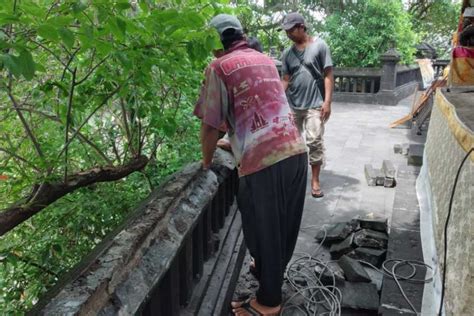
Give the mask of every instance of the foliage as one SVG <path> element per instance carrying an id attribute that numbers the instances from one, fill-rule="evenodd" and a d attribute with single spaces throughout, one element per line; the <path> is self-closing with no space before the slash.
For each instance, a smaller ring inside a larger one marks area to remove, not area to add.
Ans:
<path id="1" fill-rule="evenodd" d="M 0 9 L 0 210 L 0 217 L 19 205 L 23 211 L 35 203 L 41 188 L 61 188 L 62 197 L 11 231 L 0 238 L 0 310 L 13 313 L 26 311 L 57 278 L 75 264 L 123 220 L 131 209 L 165 176 L 199 156 L 198 123 L 192 116 L 193 107 L 211 50 L 220 46 L 216 32 L 209 32 L 206 22 L 215 14 L 229 10 L 225 0 L 210 3 L 198 0 L 141 1 L 136 5 L 126 0 L 106 1 L 65 0 L 3 0 Z M 77 179 L 86 176 L 93 177 L 100 171 L 110 172 L 122 168 L 128 171 L 123 179 L 99 179 L 110 183 L 91 183 L 68 194 L 68 190 Z M 132 162 L 142 158 L 148 166 L 134 167 Z"/>
<path id="2" fill-rule="evenodd" d="M 393 46 L 401 53 L 402 63 L 409 63 L 413 61 L 414 48 L 417 41 L 417 36 L 412 30 L 412 26 L 407 12 L 403 10 L 401 2 L 396 0 L 384 1 L 368 0 L 359 2 L 341 12 L 334 13 L 327 18 L 325 26 L 325 37 L 331 49 L 335 65 L 339 67 L 359 67 L 376 66 L 380 65 L 379 56 Z"/>
<path id="3" fill-rule="evenodd" d="M 426 42 L 437 49 L 437 52 L 440 58 L 449 58 L 449 51 L 451 47 L 451 40 L 453 35 L 457 28 L 461 11 L 461 3 L 448 0 L 439 0 L 430 2 L 430 5 L 422 11 L 413 9 L 409 11 L 414 25 L 414 29 L 420 36 L 422 41 Z"/>

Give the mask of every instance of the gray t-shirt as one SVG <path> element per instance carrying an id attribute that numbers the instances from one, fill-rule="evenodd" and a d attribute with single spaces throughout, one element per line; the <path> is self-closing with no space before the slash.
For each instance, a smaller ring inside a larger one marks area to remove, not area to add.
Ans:
<path id="1" fill-rule="evenodd" d="M 307 46 L 304 51 L 298 51 L 294 45 L 283 52 L 282 59 L 282 75 L 288 74 L 290 77 L 289 85 L 286 92 L 290 106 L 294 109 L 301 110 L 320 108 L 324 100 L 324 69 L 333 65 L 329 48 L 323 39 L 317 38 Z M 304 62 L 305 66 L 302 66 L 300 60 Z"/>

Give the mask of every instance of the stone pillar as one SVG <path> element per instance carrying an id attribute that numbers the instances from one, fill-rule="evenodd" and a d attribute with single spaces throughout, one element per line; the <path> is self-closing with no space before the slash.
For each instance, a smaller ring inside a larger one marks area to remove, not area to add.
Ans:
<path id="1" fill-rule="evenodd" d="M 387 52 L 380 56 L 380 59 L 382 63 L 382 74 L 380 86 L 380 90 L 385 91 L 391 91 L 395 90 L 396 84 L 396 66 L 400 59 L 400 54 L 394 48 L 390 48 Z"/>

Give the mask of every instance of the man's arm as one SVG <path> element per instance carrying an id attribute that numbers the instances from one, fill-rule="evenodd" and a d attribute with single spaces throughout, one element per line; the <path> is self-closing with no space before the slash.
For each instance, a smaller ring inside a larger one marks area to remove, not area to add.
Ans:
<path id="1" fill-rule="evenodd" d="M 219 138 L 219 130 L 203 122 L 201 125 L 201 143 L 203 158 L 202 164 L 204 170 L 209 169 L 211 165 L 214 152 L 215 151 L 217 142 Z"/>
<path id="2" fill-rule="evenodd" d="M 323 121 L 327 121 L 329 119 L 331 112 L 332 95 L 333 93 L 334 82 L 333 67 L 326 67 L 324 70 L 324 79 L 325 95 L 325 99 L 322 106 L 321 111 L 321 118 Z"/>
<path id="3" fill-rule="evenodd" d="M 288 74 L 282 76 L 281 80 L 282 86 L 283 84 L 284 91 L 286 91 L 289 85 L 290 75 Z"/>

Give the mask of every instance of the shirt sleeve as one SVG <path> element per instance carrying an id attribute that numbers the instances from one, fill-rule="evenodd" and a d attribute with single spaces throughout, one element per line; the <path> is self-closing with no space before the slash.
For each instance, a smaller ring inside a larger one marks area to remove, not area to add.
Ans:
<path id="1" fill-rule="evenodd" d="M 224 83 L 211 66 L 206 69 L 205 80 L 201 89 L 200 96 L 195 106 L 194 114 L 203 121 L 202 122 L 215 128 L 221 130 L 225 129 L 226 115 L 228 108 L 228 93 Z"/>
<path id="2" fill-rule="evenodd" d="M 290 74 L 289 73 L 289 71 L 287 62 L 288 50 L 286 50 L 282 53 L 281 60 L 282 65 L 281 68 L 282 76 Z"/>
<path id="3" fill-rule="evenodd" d="M 322 57 L 323 64 L 324 62 L 323 69 L 325 69 L 333 66 L 333 62 L 331 57 L 331 53 L 329 48 L 326 42 L 324 41 L 322 41 L 322 47 L 321 51 Z"/>

